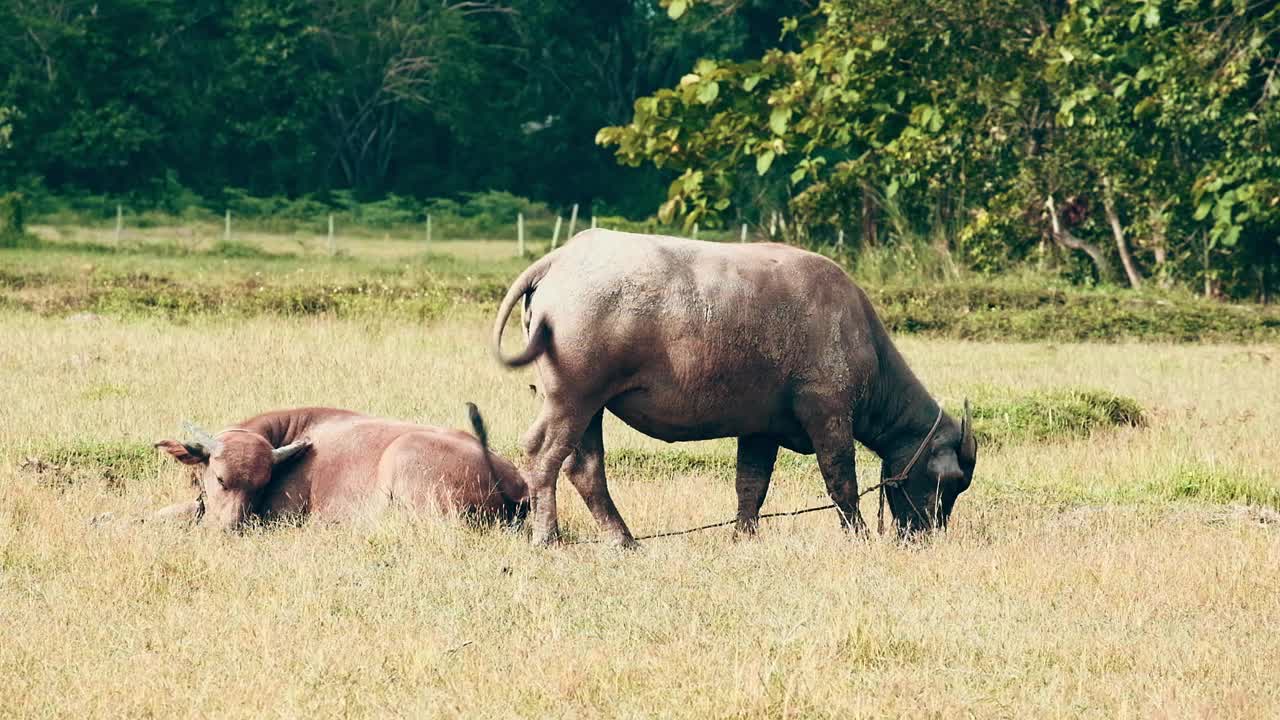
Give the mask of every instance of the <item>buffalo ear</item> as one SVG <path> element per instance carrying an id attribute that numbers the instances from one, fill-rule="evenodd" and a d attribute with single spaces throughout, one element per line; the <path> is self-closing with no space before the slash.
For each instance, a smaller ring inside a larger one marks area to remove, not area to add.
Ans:
<path id="1" fill-rule="evenodd" d="M 975 437 L 969 400 L 966 398 L 964 402 L 964 414 L 961 427 L 961 442 L 958 455 L 961 461 L 967 465 L 971 466 L 976 463 L 977 446 Z"/>
<path id="2" fill-rule="evenodd" d="M 172 440 L 163 440 L 154 444 L 155 447 L 168 453 L 178 461 L 187 465 L 194 465 L 208 462 L 209 456 L 203 445 L 185 444 Z"/>

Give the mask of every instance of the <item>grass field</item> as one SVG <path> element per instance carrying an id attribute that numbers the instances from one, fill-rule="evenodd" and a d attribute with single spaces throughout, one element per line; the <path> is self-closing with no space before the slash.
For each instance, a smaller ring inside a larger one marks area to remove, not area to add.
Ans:
<path id="1" fill-rule="evenodd" d="M 484 294 L 441 306 L 427 320 L 399 313 L 84 313 L 51 305 L 0 310 L 0 717 L 325 715 L 723 717 L 1274 717 L 1280 714 L 1280 591 L 1280 442 L 1280 345 L 1254 344 L 1000 343 L 902 336 L 899 345 L 929 388 L 951 407 L 973 395 L 990 423 L 973 488 L 960 499 L 950 532 L 914 546 L 845 537 L 828 513 L 765 522 L 760 539 L 735 543 L 727 530 L 649 542 L 635 554 L 589 545 L 534 550 L 518 535 L 395 514 L 345 525 L 266 528 L 233 535 L 152 524 L 89 523 L 100 512 L 127 519 L 188 495 L 180 470 L 148 447 L 188 417 L 212 428 L 278 405 L 329 404 L 432 423 L 465 426 L 464 401 L 479 403 L 497 448 L 510 456 L 536 409 L 524 374 L 499 370 L 484 347 L 493 303 Z M 482 271 L 507 279 L 520 267 L 492 245 L 471 242 L 443 260 L 360 251 L 344 262 L 303 255 L 290 259 L 140 256 L 73 249 L 0 253 L 0 271 L 45 280 L 10 293 L 72 293 L 91 265 L 197 275 L 200 283 L 236 295 L 251 273 L 284 269 L 290 283 L 353 282 L 393 271 L 462 288 Z M 605 425 L 613 495 L 633 529 L 640 534 L 725 519 L 733 515 L 732 442 L 663 445 L 611 421 Z M 1099 389 L 1136 402 L 1146 422 L 1072 429 L 1034 400 L 1075 388 Z M 765 512 L 818 504 L 825 499 L 814 461 L 783 452 Z M 561 482 L 562 521 L 570 538 L 594 537 L 594 525 L 568 482 Z M 865 483 L 879 476 L 875 457 L 863 451 L 859 473 Z"/>

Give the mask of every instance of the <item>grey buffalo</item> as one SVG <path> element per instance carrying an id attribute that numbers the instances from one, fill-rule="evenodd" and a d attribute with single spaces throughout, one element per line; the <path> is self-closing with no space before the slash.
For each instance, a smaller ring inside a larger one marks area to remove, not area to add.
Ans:
<path id="1" fill-rule="evenodd" d="M 977 448 L 967 410 L 961 423 L 943 412 L 898 352 L 867 298 L 840 267 L 821 255 L 780 244 L 723 244 L 592 229 L 534 263 L 517 278 L 501 303 L 492 338 L 494 354 L 510 368 L 535 363 L 543 401 L 540 413 L 522 441 L 533 461 L 528 480 L 534 542 L 549 543 L 557 540 L 556 482 L 562 467 L 611 542 L 630 546 L 635 540 L 611 498 L 605 476 L 602 418 L 605 408 L 644 434 L 669 442 L 737 437 L 737 530 L 754 533 L 779 447 L 816 456 L 826 488 L 846 529 L 865 528 L 858 506 L 854 443 L 856 439 L 883 458 L 883 477 L 903 476 L 884 492 L 897 528 L 904 535 L 946 525 L 958 495 L 971 484 Z M 513 357 L 503 356 L 500 344 L 510 313 L 523 299 L 526 346 Z"/>

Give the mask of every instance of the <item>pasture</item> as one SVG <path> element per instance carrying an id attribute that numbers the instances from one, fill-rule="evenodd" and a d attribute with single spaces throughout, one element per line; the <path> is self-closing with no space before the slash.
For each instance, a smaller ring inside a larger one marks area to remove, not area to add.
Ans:
<path id="1" fill-rule="evenodd" d="M 832 512 L 765 521 L 759 539 L 735 542 L 729 529 L 646 542 L 638 553 L 585 544 L 535 550 L 522 535 L 397 514 L 350 523 L 259 528 L 237 536 L 126 520 L 190 495 L 179 467 L 150 448 L 189 418 L 213 429 L 272 407 L 322 404 L 464 428 L 466 400 L 483 410 L 496 450 L 518 459 L 517 440 L 537 412 L 527 373 L 500 370 L 485 346 L 497 294 L 523 265 L 509 242 L 444 242 L 427 254 L 407 239 L 360 238 L 335 259 L 292 237 L 248 237 L 244 246 L 289 257 L 214 251 L 215 240 L 160 230 L 121 251 L 91 232 L 39 230 L 49 248 L 0 253 L 0 678 L 0 716 L 365 716 L 884 717 L 1273 717 L 1279 714 L 1280 612 L 1279 346 L 1272 335 L 1247 343 L 981 342 L 898 333 L 898 345 L 928 388 L 951 409 L 973 396 L 987 423 L 973 487 L 961 497 L 949 532 L 914 545 L 843 535 Z M 734 444 L 724 441 L 665 446 L 606 419 L 610 485 L 621 512 L 638 535 L 732 518 Z M 1145 422 L 1082 427 L 1022 400 L 1077 389 L 1099 390 L 1136 402 Z M 765 513 L 821 504 L 826 495 L 814 460 L 782 452 Z M 597 529 L 570 484 L 561 480 L 559 502 L 568 539 L 590 539 Z M 318 287 L 366 288 L 325 305 L 238 301 L 253 294 L 310 299 Z M 878 460 L 864 449 L 858 456 L 861 483 L 878 479 Z M 863 514 L 875 518 L 875 495 L 863 499 Z"/>

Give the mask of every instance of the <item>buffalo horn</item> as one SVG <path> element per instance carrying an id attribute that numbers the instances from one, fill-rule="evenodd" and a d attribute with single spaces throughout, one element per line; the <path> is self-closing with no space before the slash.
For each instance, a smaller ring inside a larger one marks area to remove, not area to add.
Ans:
<path id="1" fill-rule="evenodd" d="M 272 450 L 273 464 L 278 464 L 290 458 L 308 448 L 311 444 L 310 440 L 303 439 Z"/>
<path id="2" fill-rule="evenodd" d="M 968 462 L 973 462 L 976 458 L 976 440 L 974 435 L 970 404 L 967 397 L 964 402 L 964 413 L 961 431 L 962 437 L 960 451 L 961 457 L 965 458 Z"/>
<path id="3" fill-rule="evenodd" d="M 183 429 L 191 438 L 190 445 L 199 450 L 206 456 L 211 455 L 218 445 L 218 441 L 212 434 L 190 421 L 183 422 Z"/>

